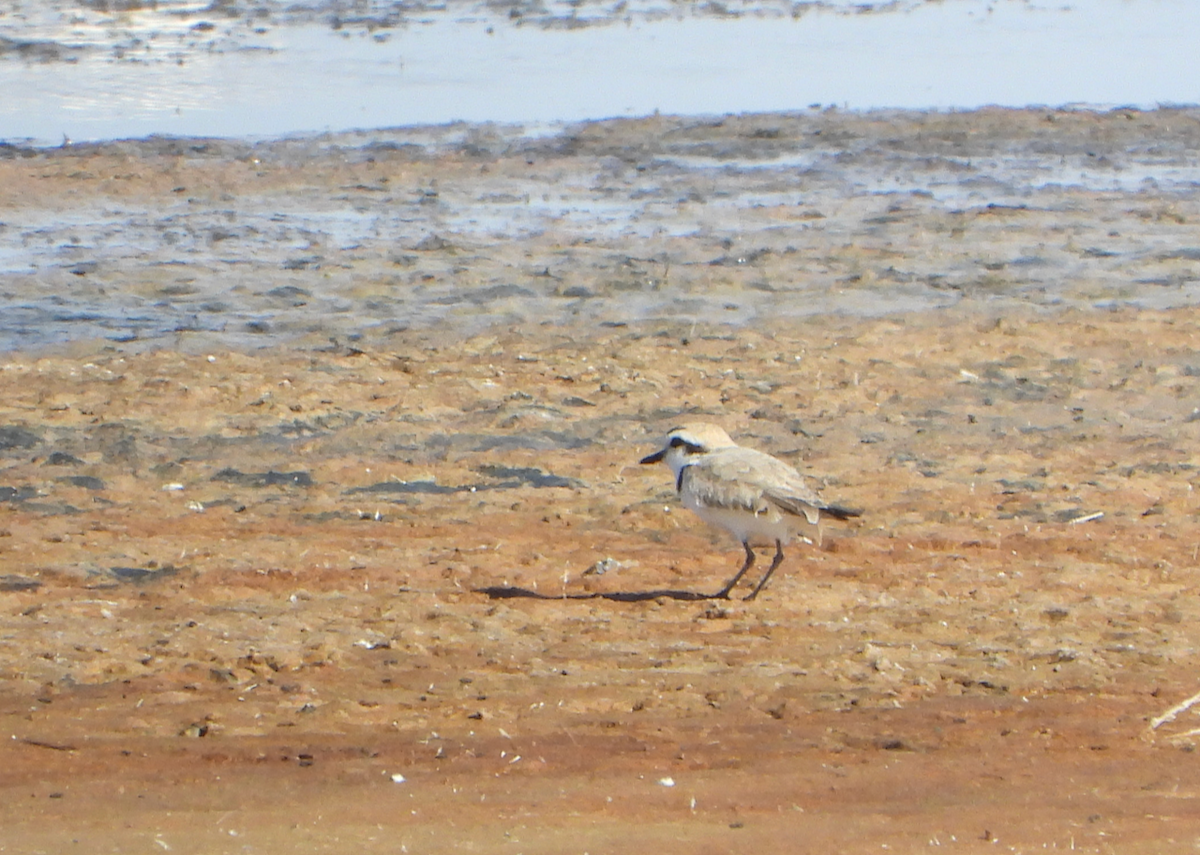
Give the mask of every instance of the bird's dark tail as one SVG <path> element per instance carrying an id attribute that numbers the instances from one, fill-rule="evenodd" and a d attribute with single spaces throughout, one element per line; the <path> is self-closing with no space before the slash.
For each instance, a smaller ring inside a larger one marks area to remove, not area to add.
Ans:
<path id="1" fill-rule="evenodd" d="M 821 514 L 831 517 L 838 520 L 845 520 L 860 517 L 863 512 L 857 509 L 850 509 L 838 506 L 829 506 L 821 508 Z"/>

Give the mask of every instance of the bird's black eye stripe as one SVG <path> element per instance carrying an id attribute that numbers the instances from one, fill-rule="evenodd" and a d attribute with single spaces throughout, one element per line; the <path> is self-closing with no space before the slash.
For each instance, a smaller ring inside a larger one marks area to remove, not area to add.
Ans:
<path id="1" fill-rule="evenodd" d="M 686 452 L 690 454 L 700 453 L 704 448 L 700 445 L 690 442 L 680 437 L 672 437 L 669 443 L 669 447 L 676 448 L 683 446 Z"/>

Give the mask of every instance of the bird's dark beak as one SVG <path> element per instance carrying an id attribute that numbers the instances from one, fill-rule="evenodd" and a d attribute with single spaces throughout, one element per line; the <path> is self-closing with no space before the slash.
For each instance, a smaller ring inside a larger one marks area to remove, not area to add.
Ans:
<path id="1" fill-rule="evenodd" d="M 640 460 L 640 464 L 653 464 L 662 461 L 665 455 L 665 448 L 647 456 Z"/>

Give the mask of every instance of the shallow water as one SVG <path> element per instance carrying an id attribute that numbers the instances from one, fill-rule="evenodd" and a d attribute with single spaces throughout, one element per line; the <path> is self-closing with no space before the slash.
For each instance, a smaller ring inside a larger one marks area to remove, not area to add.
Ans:
<path id="1" fill-rule="evenodd" d="M 158 133 L 192 136 L 274 137 L 285 134 L 458 121 L 548 123 L 654 113 L 711 114 L 793 110 L 824 103 L 853 108 L 970 108 L 983 105 L 1196 103 L 1199 99 L 1200 6 L 1181 0 L 1098 0 L 1078 5 L 962 0 L 868 4 L 764 3 L 725 7 L 581 6 L 516 14 L 518 7 L 457 5 L 405 14 L 392 4 L 375 3 L 357 19 L 336 16 L 338 6 L 317 4 L 308 13 L 269 4 L 242 9 L 232 3 L 226 17 L 201 4 L 173 3 L 116 15 L 70 4 L 48 4 L 39 16 L 14 3 L 0 19 L 0 35 L 30 49 L 0 51 L 0 139 L 57 143 L 65 136 L 75 140 L 126 138 Z"/>

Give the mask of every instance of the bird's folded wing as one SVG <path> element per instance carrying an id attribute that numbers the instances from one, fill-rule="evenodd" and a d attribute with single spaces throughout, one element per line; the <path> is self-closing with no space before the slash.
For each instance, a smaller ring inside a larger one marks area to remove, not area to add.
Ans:
<path id="1" fill-rule="evenodd" d="M 702 505 L 756 512 L 763 508 L 763 498 L 761 488 L 753 483 L 735 478 L 706 462 L 688 465 L 681 470 L 679 478 L 679 489 L 681 493 L 690 491 Z"/>
<path id="2" fill-rule="evenodd" d="M 757 512 L 765 509 L 764 502 L 769 502 L 784 512 L 805 517 L 810 524 L 817 524 L 822 509 L 827 505 L 794 468 L 768 455 L 750 449 L 739 448 L 710 454 L 701 462 L 684 470 L 689 483 L 699 499 L 707 503 L 743 508 Z"/>
<path id="3" fill-rule="evenodd" d="M 810 490 L 805 491 L 810 498 L 799 497 L 789 492 L 778 492 L 769 490 L 764 492 L 765 498 L 782 509 L 797 516 L 804 516 L 810 524 L 816 525 L 824 508 L 824 503 Z"/>

